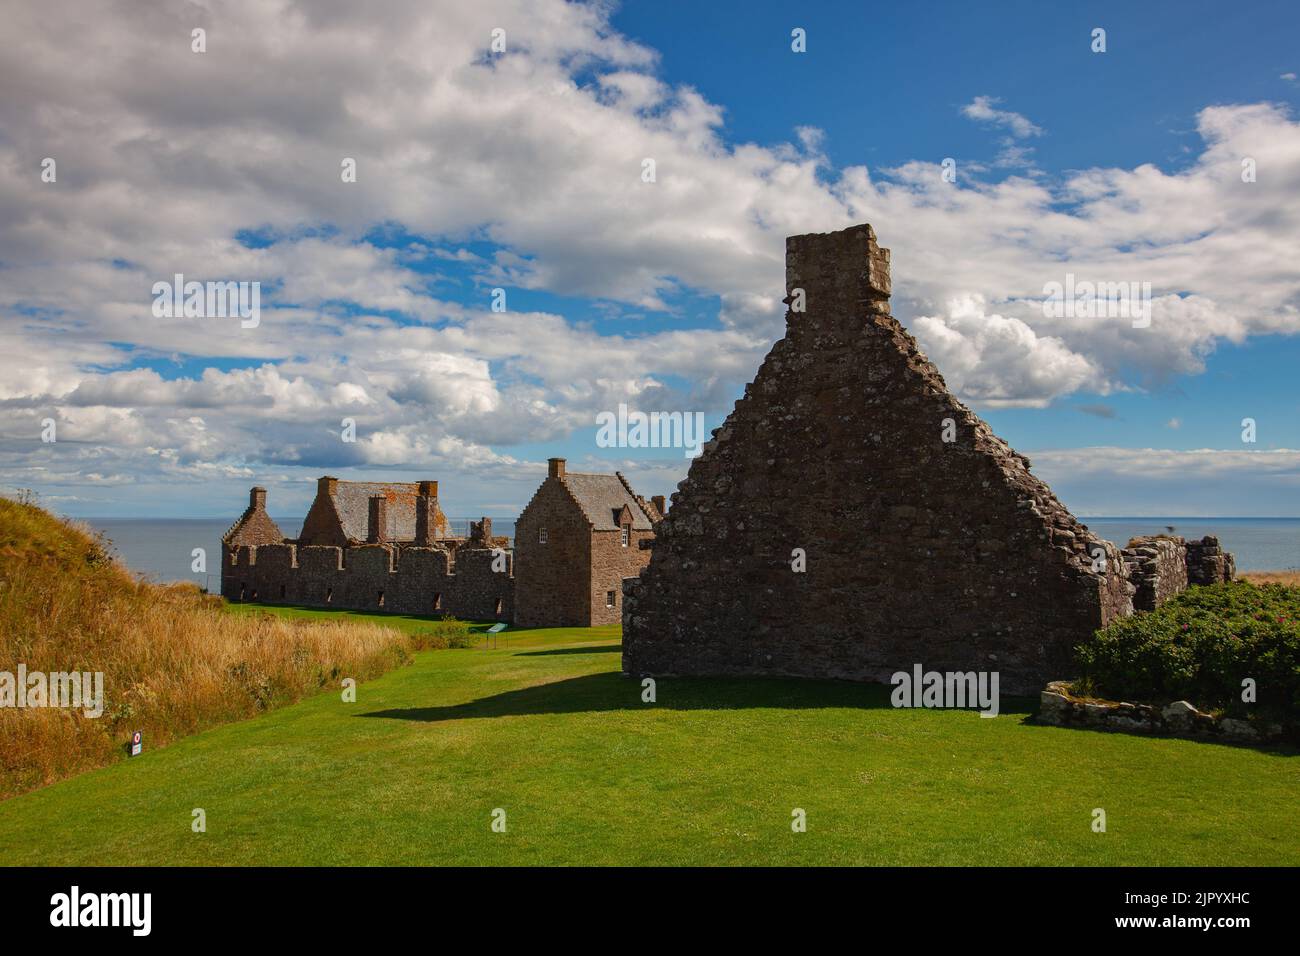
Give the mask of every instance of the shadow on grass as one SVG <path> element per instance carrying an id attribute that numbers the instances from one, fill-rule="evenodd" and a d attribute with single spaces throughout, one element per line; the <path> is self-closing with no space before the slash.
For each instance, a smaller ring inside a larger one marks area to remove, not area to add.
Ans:
<path id="1" fill-rule="evenodd" d="M 891 688 L 886 685 L 788 679 L 657 678 L 657 701 L 654 705 L 641 702 L 641 683 L 617 673 L 604 673 L 572 678 L 511 691 L 456 705 L 382 710 L 358 715 L 367 718 L 380 718 L 430 722 L 510 716 L 662 709 L 673 710 L 797 709 L 849 708 L 854 709 L 893 709 L 889 699 Z M 1002 698 L 1001 715 L 1028 714 L 1037 702 L 1028 698 Z"/>
<path id="2" fill-rule="evenodd" d="M 489 620 L 479 621 L 454 619 L 442 614 L 422 614 L 386 611 L 381 608 L 359 609 L 328 605 L 311 605 L 246 601 L 227 601 L 227 610 L 247 609 L 241 613 L 270 612 L 292 612 L 282 616 L 322 619 L 353 617 L 367 619 L 388 619 L 394 621 L 408 621 L 414 623 L 444 624 L 449 623 L 465 625 L 472 634 L 485 630 L 496 622 Z"/>
<path id="3" fill-rule="evenodd" d="M 514 656 L 545 656 L 604 653 L 621 653 L 622 645 L 601 645 L 599 646 L 568 647 L 545 650 L 519 652 Z"/>

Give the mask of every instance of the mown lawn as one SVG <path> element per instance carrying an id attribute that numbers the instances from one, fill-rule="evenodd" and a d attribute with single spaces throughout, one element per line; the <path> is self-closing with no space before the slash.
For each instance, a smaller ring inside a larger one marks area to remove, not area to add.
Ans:
<path id="1" fill-rule="evenodd" d="M 375 623 L 413 633 L 430 628 L 443 620 L 442 616 L 394 614 L 377 614 L 345 609 L 326 609 L 296 605 L 271 605 L 248 603 L 233 603 L 226 606 L 227 612 L 235 614 L 258 614 L 269 612 L 293 620 L 332 622 Z M 472 631 L 480 631 L 492 625 L 494 621 L 468 622 Z"/>
<path id="2" fill-rule="evenodd" d="M 887 688 L 816 682 L 660 679 L 656 704 L 642 703 L 640 683 L 619 675 L 618 628 L 516 631 L 507 648 L 420 651 L 414 664 L 359 686 L 356 704 L 330 692 L 246 722 L 220 727 L 136 758 L 0 803 L 0 859 L 7 864 L 1083 864 L 1300 864 L 1300 759 L 1294 753 L 1043 727 L 1025 721 L 1031 701 L 1006 702 L 996 720 L 971 712 L 895 710 L 887 705 Z M 792 809 L 807 811 L 807 833 L 791 832 Z M 1093 808 L 1106 810 L 1107 833 L 1092 832 Z M 193 808 L 206 810 L 207 833 L 191 830 Z M 506 833 L 490 829 L 495 808 L 506 810 Z"/>

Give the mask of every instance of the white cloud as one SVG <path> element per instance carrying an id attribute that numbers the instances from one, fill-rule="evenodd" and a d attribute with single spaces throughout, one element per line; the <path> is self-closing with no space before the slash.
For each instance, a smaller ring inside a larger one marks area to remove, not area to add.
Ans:
<path id="1" fill-rule="evenodd" d="M 1084 389 L 1105 394 L 1113 388 L 1096 365 L 1085 356 L 1070 350 L 1059 337 L 1041 336 L 1020 319 L 987 313 L 982 296 L 972 295 L 949 302 L 945 316 L 917 316 L 912 325 L 919 343 L 941 370 L 949 387 L 986 406 L 1019 405 L 1046 406 L 1056 395 Z"/>
<path id="2" fill-rule="evenodd" d="M 1048 483 L 1074 514 L 1097 515 L 1220 516 L 1226 514 L 1268 516 L 1292 513 L 1296 493 L 1300 491 L 1300 449 L 1229 450 L 1092 447 L 1075 449 L 1038 450 L 1031 454 L 1033 472 Z"/>
<path id="3" fill-rule="evenodd" d="M 722 136 L 723 107 L 656 75 L 656 54 L 611 30 L 603 7 L 550 2 L 311 4 L 217 0 L 207 7 L 161 12 L 123 1 L 88 34 L 80 4 L 53 0 L 10 5 L 6 29 L 23 39 L 0 68 L 7 95 L 0 100 L 0 401 L 5 403 L 4 435 L 33 439 L 44 416 L 56 417 L 69 446 L 5 445 L 0 468 L 12 484 L 94 473 L 99 482 L 157 467 L 181 480 L 215 466 L 237 475 L 278 462 L 464 470 L 487 460 L 506 470 L 532 467 L 508 456 L 509 446 L 557 440 L 628 397 L 657 406 L 722 411 L 782 328 L 783 237 L 870 220 L 894 255 L 895 309 L 965 399 L 981 404 L 1039 405 L 1077 390 L 1115 391 L 1197 370 L 1218 341 L 1300 329 L 1300 284 L 1291 249 L 1300 219 L 1300 125 L 1278 104 L 1215 105 L 1197 117 L 1204 148 L 1184 170 L 1092 168 L 1065 176 L 943 183 L 938 165 L 917 161 L 889 171 L 829 167 L 821 130 L 796 128 L 789 143 L 729 145 Z M 720 299 L 719 322 L 647 334 L 634 323 L 598 331 L 549 312 L 488 312 L 487 288 L 502 283 L 656 309 L 682 288 Z M 174 274 L 262 281 L 264 318 L 256 331 L 218 320 L 158 322 L 149 314 L 151 283 Z M 1095 281 L 1151 281 L 1154 297 L 1150 329 L 1123 321 L 1046 319 L 1038 305 L 1044 284 L 1070 272 Z M 962 113 L 1025 141 L 1043 132 L 1036 124 L 980 95 Z M 471 268 L 483 300 L 462 305 L 440 269 Z M 336 437 L 342 415 L 357 416 L 364 440 L 344 448 Z M 487 38 L 493 26 L 506 26 L 511 52 L 488 59 Z M 211 28 L 208 54 L 189 52 L 192 19 Z M 152 370 L 171 355 L 194 358 L 179 380 Z M 43 185 L 33 155 L 57 157 L 59 182 Z M 419 237 L 414 248 L 394 250 L 374 236 L 380 230 Z M 341 158 L 357 159 L 358 182 L 340 182 Z M 1241 157 L 1258 161 L 1258 182 L 1241 182 Z M 640 182 L 643 158 L 656 159 L 658 182 Z M 247 230 L 271 241 L 254 249 L 236 239 Z M 499 251 L 490 259 L 466 247 L 485 240 Z"/>
<path id="4" fill-rule="evenodd" d="M 1002 101 L 998 98 L 980 94 L 961 108 L 962 114 L 971 119 L 1007 129 L 1014 137 L 1023 138 L 1042 135 L 1043 130 L 1023 115 L 1012 111 L 997 109 L 995 105 Z"/>

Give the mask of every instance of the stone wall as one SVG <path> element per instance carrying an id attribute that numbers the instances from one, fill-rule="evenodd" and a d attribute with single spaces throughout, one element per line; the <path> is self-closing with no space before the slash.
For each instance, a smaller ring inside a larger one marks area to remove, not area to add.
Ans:
<path id="1" fill-rule="evenodd" d="M 651 552 L 640 545 L 644 541 L 653 541 L 655 532 L 630 530 L 628 547 L 622 546 L 620 532 L 592 532 L 590 555 L 591 570 L 589 582 L 590 587 L 591 625 L 621 624 L 624 604 L 624 580 L 635 579 L 648 564 Z M 611 595 L 614 603 L 612 607 L 607 604 Z"/>
<path id="2" fill-rule="evenodd" d="M 1068 670 L 1072 647 L 1115 617 L 1132 612 L 1132 594 L 1118 550 L 1082 526 L 1029 470 L 1029 464 L 949 393 L 939 373 L 889 312 L 889 257 L 867 225 L 836 233 L 791 237 L 787 242 L 787 304 L 806 303 L 806 312 L 788 311 L 786 337 L 776 343 L 729 417 L 692 465 L 658 531 L 647 570 L 624 587 L 624 670 L 634 674 L 785 675 L 879 681 L 918 662 L 938 670 L 999 670 L 1004 692 L 1031 693 Z M 806 572 L 791 570 L 798 550 L 806 557 Z"/>
<path id="3" fill-rule="evenodd" d="M 1153 611 L 1171 597 L 1188 587 L 1187 547 L 1182 537 L 1159 535 L 1133 538 L 1122 551 L 1129 579 L 1136 589 L 1133 600 L 1134 610 Z"/>
<path id="4" fill-rule="evenodd" d="M 1216 536 L 1206 536 L 1198 541 L 1190 541 L 1186 543 L 1188 580 L 1189 584 L 1204 585 L 1219 583 L 1231 580 L 1235 577 L 1235 561 L 1232 554 L 1223 550 Z"/>
<path id="5" fill-rule="evenodd" d="M 1285 736 L 1287 729 L 1277 723 L 1220 716 L 1200 711 L 1188 701 L 1174 701 L 1162 707 L 1143 704 L 1102 700 L 1074 696 L 1069 681 L 1052 681 L 1041 693 L 1037 722 L 1057 726 L 1218 739 L 1236 742 L 1260 742 L 1278 740 Z"/>
<path id="6" fill-rule="evenodd" d="M 557 475 L 551 475 L 543 482 L 516 522 L 515 536 L 517 615 L 515 623 L 520 626 L 585 626 L 591 621 L 591 559 L 592 537 L 589 525 L 568 495 Z M 546 540 L 541 540 L 543 528 Z"/>
<path id="7" fill-rule="evenodd" d="M 648 563 L 654 523 L 663 515 L 663 498 L 651 503 L 636 495 L 622 475 L 566 474 L 564 459 L 551 459 L 548 477 L 517 522 L 518 549 L 511 549 L 509 537 L 494 534 L 490 517 L 471 522 L 468 539 L 444 537 L 448 524 L 438 505 L 437 482 L 395 483 L 342 482 L 328 475 L 321 478 L 300 539 L 287 541 L 265 512 L 266 491 L 252 488 L 249 507 L 223 539 L 222 593 L 227 599 L 417 614 L 446 613 L 462 618 L 510 620 L 522 626 L 587 626 L 621 621 L 623 579 L 637 575 Z"/>
<path id="8" fill-rule="evenodd" d="M 373 544 L 343 548 L 332 546 L 302 546 L 289 543 L 227 549 L 222 578 L 223 596 L 230 601 L 250 601 L 423 615 L 445 613 L 466 620 L 511 619 L 514 612 L 513 560 L 509 551 L 504 552 L 504 571 L 493 571 L 495 550 L 463 544 L 451 548 L 388 544 Z"/>

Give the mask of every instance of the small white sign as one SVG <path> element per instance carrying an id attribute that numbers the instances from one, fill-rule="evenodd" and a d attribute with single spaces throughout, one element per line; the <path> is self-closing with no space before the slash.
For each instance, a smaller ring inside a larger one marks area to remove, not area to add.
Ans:
<path id="1" fill-rule="evenodd" d="M 139 731 L 135 731 L 132 736 L 129 752 L 132 757 L 140 755 L 142 751 L 142 733 Z"/>

